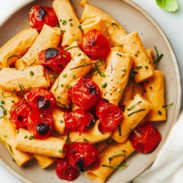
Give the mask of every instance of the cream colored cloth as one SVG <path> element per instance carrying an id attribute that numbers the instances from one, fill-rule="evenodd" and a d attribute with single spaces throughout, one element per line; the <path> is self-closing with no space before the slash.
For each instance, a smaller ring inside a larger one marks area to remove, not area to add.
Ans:
<path id="1" fill-rule="evenodd" d="M 182 112 L 179 118 L 179 119 L 171 131 L 168 139 L 162 148 L 156 160 L 150 169 L 149 169 L 141 175 L 134 180 L 134 183 L 182 183 L 183 181 L 183 112 Z"/>

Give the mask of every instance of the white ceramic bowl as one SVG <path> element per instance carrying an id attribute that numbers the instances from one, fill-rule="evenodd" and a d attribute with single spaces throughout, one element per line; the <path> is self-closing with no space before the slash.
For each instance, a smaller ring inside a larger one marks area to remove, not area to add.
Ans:
<path id="1" fill-rule="evenodd" d="M 151 154 L 147 155 L 135 154 L 129 158 L 128 162 L 129 166 L 125 170 L 121 171 L 117 171 L 109 178 L 107 182 L 112 183 L 122 183 L 130 181 L 134 179 L 138 175 L 143 172 L 146 168 L 152 164 L 156 157 L 158 152 L 162 146 L 172 126 L 176 121 L 178 117 L 180 109 L 181 98 L 181 94 L 180 77 L 178 67 L 174 53 L 165 35 L 160 28 L 148 14 L 143 10 L 133 3 L 128 0 L 123 1 L 117 0 L 91 0 L 90 2 L 100 7 L 105 10 L 109 13 L 121 23 L 129 32 L 138 31 L 140 34 L 145 46 L 148 48 L 152 48 L 156 46 L 160 52 L 164 54 L 163 60 L 162 60 L 158 68 L 165 73 L 166 79 L 166 96 L 167 104 L 174 102 L 173 106 L 168 112 L 168 118 L 167 122 L 158 123 L 157 126 L 161 132 L 163 139 L 156 151 Z M 0 149 L 0 156 L 1 158 L 0 163 L 12 173 L 24 182 L 44 183 L 46 182 L 50 183 L 65 182 L 58 179 L 55 173 L 54 167 L 51 167 L 46 170 L 42 170 L 36 163 L 35 160 L 31 162 L 23 168 L 19 168 L 12 160 L 6 149 L 1 144 Z M 32 4 L 28 4 L 28 5 L 21 7 L 8 19 L 4 23 L 0 28 L 0 46 L 5 42 L 11 37 L 24 28 L 29 26 L 28 21 L 28 13 L 30 8 Z M 81 13 L 82 9 L 79 5 L 80 0 L 72 0 L 79 16 Z M 80 176 L 75 182 L 79 183 L 90 182 L 86 177 Z M 49 5 L 51 1 L 49 0 L 45 0 L 43 1 L 39 0 L 33 3 Z M 32 0 L 26 2 L 28 3 Z"/>

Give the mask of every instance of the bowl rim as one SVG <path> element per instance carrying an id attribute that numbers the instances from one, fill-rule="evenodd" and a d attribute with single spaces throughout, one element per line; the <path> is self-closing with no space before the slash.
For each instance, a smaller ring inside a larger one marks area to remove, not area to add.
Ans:
<path id="1" fill-rule="evenodd" d="M 158 31 L 165 42 L 165 43 L 172 58 L 173 64 L 174 64 L 177 81 L 177 101 L 173 103 L 176 103 L 175 114 L 173 120 L 173 121 L 170 126 L 166 136 L 163 142 L 159 148 L 159 149 L 155 155 L 153 155 L 146 165 L 142 168 L 135 172 L 133 172 L 133 179 L 144 172 L 155 160 L 159 152 L 163 145 L 167 140 L 171 130 L 173 126 L 176 122 L 179 117 L 180 112 L 181 108 L 181 98 L 182 94 L 181 81 L 179 68 L 177 59 L 176 58 L 175 53 L 171 44 L 167 37 L 166 33 L 164 32 L 160 26 L 152 16 L 145 10 L 137 4 L 131 0 L 118 0 L 123 2 L 137 10 L 140 13 L 148 20 L 151 22 L 151 23 L 157 30 Z M 17 178 L 21 181 L 25 183 L 33 183 L 33 182 L 25 178 L 19 174 L 5 162 L 0 158 L 0 165 L 6 169 L 6 170 Z M 14 14 L 25 6 L 37 0 L 28 0 L 20 3 L 20 5 L 18 6 L 3 20 L 1 26 L 0 24 L 0 28 L 3 27 L 3 26 L 13 15 Z M 131 179 L 127 179 L 123 182 L 131 181 Z"/>

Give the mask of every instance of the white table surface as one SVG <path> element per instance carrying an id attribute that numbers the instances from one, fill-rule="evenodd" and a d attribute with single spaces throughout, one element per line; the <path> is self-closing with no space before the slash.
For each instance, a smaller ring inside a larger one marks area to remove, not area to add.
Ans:
<path id="1" fill-rule="evenodd" d="M 155 3 L 155 0 L 131 0 L 136 3 L 145 9 L 160 25 L 166 34 L 175 52 L 178 62 L 181 74 L 181 78 L 183 78 L 183 0 L 178 0 L 179 2 L 179 7 L 180 7 L 178 12 L 173 14 L 162 11 Z M 14 9 L 22 3 L 26 3 L 26 0 L 0 0 L 0 25 L 6 17 L 8 17 Z M 8 172 L 2 167 L 0 165 L 0 182 L 9 183 L 22 183 L 18 180 Z"/>

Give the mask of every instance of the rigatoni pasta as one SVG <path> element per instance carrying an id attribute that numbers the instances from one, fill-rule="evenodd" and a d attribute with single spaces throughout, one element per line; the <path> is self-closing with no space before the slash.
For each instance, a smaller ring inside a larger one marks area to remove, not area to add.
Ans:
<path id="1" fill-rule="evenodd" d="M 81 39 L 82 35 L 80 24 L 80 23 L 76 16 L 73 8 L 69 0 L 54 0 L 53 5 L 53 7 L 59 20 L 59 23 L 63 33 L 62 47 L 63 46 L 69 45 L 75 41 L 77 41 Z"/>
<path id="2" fill-rule="evenodd" d="M 152 108 L 148 115 L 146 116 L 146 120 L 151 121 L 164 121 L 168 118 L 166 118 L 165 99 L 165 86 L 164 75 L 161 71 L 155 70 L 154 73 L 153 77 L 152 77 L 145 82 L 144 83 L 144 97 L 152 104 Z"/>
<path id="3" fill-rule="evenodd" d="M 30 90 L 31 88 L 38 87 L 48 87 L 50 84 L 49 80 L 45 76 L 44 71 L 44 67 L 40 65 L 35 66 L 29 67 L 24 70 L 19 70 L 12 68 L 5 68 L 0 71 L 0 87 L 5 90 L 8 91 L 12 92 L 17 91 Z"/>
<path id="4" fill-rule="evenodd" d="M 105 76 L 101 83 L 102 83 L 101 87 L 102 93 L 102 97 L 106 99 L 111 103 L 118 105 L 118 104 L 121 99 L 123 92 L 124 88 L 125 88 L 128 81 L 129 76 L 130 72 L 133 62 L 132 58 L 127 55 L 124 55 L 122 52 L 112 51 L 109 57 L 108 58 L 108 65 L 104 73 Z"/>
<path id="5" fill-rule="evenodd" d="M 141 122 L 151 109 L 152 108 L 151 103 L 138 94 L 134 97 L 134 98 L 126 107 L 124 113 L 123 119 L 119 128 L 121 128 L 115 130 L 112 135 L 112 138 L 119 143 L 122 143 L 126 141 L 129 135 L 134 128 Z"/>
<path id="6" fill-rule="evenodd" d="M 29 28 L 20 32 L 12 38 L 5 44 L 0 48 L 0 68 L 8 67 L 12 64 L 19 58 L 31 47 L 38 35 L 37 31 L 35 29 Z"/>
<path id="7" fill-rule="evenodd" d="M 31 135 L 31 133 L 23 129 L 20 129 L 16 139 L 15 148 L 24 152 L 32 153 L 37 154 L 48 156 L 61 158 L 65 156 L 64 155 L 63 147 L 65 143 L 65 140 L 60 138 L 52 137 L 49 138 L 45 140 L 42 140 L 34 139 L 34 136 Z"/>
<path id="8" fill-rule="evenodd" d="M 17 60 L 15 64 L 17 69 L 23 69 L 26 67 L 27 67 L 38 64 L 39 59 L 38 57 L 38 53 L 42 50 L 52 47 L 57 47 L 59 44 L 61 40 L 61 31 L 59 35 L 58 32 L 58 31 L 51 27 L 47 25 L 44 25 L 42 30 L 38 36 L 33 44 L 26 53 L 25 55 L 18 60 Z"/>
<path id="9" fill-rule="evenodd" d="M 123 144 L 112 144 L 107 147 L 100 155 L 101 159 L 99 167 L 95 169 L 87 171 L 86 174 L 87 176 L 96 181 L 99 183 L 104 183 L 109 176 L 110 176 L 112 172 L 116 170 L 123 161 L 128 158 L 128 156 L 134 152 L 134 149 L 130 141 L 128 141 Z"/>

